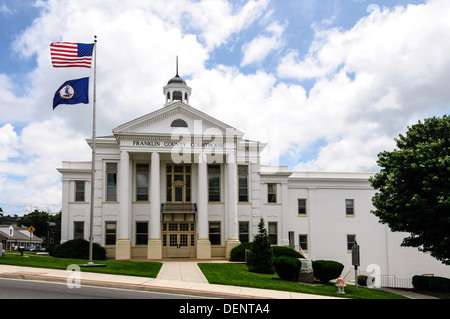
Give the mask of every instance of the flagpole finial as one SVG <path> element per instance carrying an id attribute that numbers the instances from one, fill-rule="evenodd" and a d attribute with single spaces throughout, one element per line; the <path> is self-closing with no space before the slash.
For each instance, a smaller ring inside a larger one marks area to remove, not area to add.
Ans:
<path id="1" fill-rule="evenodd" d="M 94 35 L 94 40 L 95 44 L 97 41 L 97 37 L 98 36 Z"/>

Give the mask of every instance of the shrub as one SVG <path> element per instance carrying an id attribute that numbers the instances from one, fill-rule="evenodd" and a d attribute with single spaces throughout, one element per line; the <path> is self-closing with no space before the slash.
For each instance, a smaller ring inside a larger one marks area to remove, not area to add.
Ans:
<path id="1" fill-rule="evenodd" d="M 273 265 L 275 269 L 275 270 L 279 277 L 285 280 L 297 280 L 301 266 L 301 262 L 298 258 L 292 257 L 280 256 L 282 257 L 274 257 L 273 260 Z"/>
<path id="2" fill-rule="evenodd" d="M 89 259 L 89 242 L 84 239 L 73 239 L 75 240 L 70 240 L 62 244 L 55 247 L 52 252 L 52 256 L 57 257 L 64 258 L 85 259 Z M 106 260 L 106 249 L 98 244 L 93 242 L 93 253 L 92 258 L 96 260 Z"/>
<path id="3" fill-rule="evenodd" d="M 252 242 L 244 242 L 237 246 L 232 249 L 230 253 L 230 261 L 245 261 L 245 250 L 247 249 L 251 250 L 252 248 Z"/>
<path id="4" fill-rule="evenodd" d="M 245 261 L 245 249 L 251 250 L 254 242 L 245 242 L 233 248 L 230 253 L 230 261 Z M 282 256 L 300 258 L 304 258 L 304 256 L 295 250 L 287 246 L 271 246 L 274 257 L 280 257 Z"/>
<path id="5" fill-rule="evenodd" d="M 367 286 L 367 282 L 368 276 L 366 275 L 359 275 L 358 278 L 358 285 L 363 286 Z"/>
<path id="6" fill-rule="evenodd" d="M 335 261 L 323 260 L 312 261 L 314 276 L 315 278 L 322 282 L 328 283 L 331 280 L 337 278 L 341 275 L 343 268 L 344 270 L 344 265 L 340 263 Z"/>
<path id="7" fill-rule="evenodd" d="M 414 287 L 415 290 L 424 290 L 438 292 L 450 292 L 450 279 L 448 278 L 441 277 L 435 276 L 421 276 L 417 275 L 412 278 L 412 283 Z"/>
<path id="8" fill-rule="evenodd" d="M 272 263 L 273 254 L 268 234 L 264 226 L 264 221 L 262 217 L 258 226 L 259 232 L 254 238 L 251 252 L 248 257 L 247 265 L 250 272 L 260 273 L 267 274 L 274 274 L 274 269 Z"/>
<path id="9" fill-rule="evenodd" d="M 272 246 L 272 250 L 274 255 L 274 257 L 279 257 L 284 256 L 289 257 L 300 258 L 304 258 L 304 256 L 295 250 L 290 247 L 286 246 Z"/>

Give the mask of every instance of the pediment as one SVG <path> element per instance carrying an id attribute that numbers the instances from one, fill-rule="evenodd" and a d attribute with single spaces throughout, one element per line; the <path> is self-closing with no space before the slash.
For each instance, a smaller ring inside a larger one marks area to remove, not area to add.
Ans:
<path id="1" fill-rule="evenodd" d="M 216 134 L 220 131 L 225 137 L 227 133 L 241 139 L 244 134 L 238 130 L 188 105 L 181 102 L 175 102 L 175 103 L 148 114 L 124 124 L 114 129 L 113 132 L 116 137 L 133 136 L 149 136 L 153 135 L 158 136 L 170 136 L 173 134 L 189 134 L 193 135 L 204 134 Z"/>

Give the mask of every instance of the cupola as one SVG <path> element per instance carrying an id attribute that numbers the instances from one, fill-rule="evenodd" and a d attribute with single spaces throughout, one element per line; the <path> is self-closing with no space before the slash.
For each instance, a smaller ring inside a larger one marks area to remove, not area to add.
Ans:
<path id="1" fill-rule="evenodd" d="M 176 74 L 173 78 L 168 81 L 167 85 L 163 87 L 163 92 L 165 96 L 165 106 L 177 101 L 180 101 L 186 104 L 189 104 L 189 97 L 191 94 L 191 89 L 186 83 L 178 74 L 178 56 L 176 59 Z"/>

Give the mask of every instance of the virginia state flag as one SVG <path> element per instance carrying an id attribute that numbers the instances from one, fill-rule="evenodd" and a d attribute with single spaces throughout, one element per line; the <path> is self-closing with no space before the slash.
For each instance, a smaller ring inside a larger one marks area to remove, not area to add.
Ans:
<path id="1" fill-rule="evenodd" d="M 54 96 L 53 103 L 53 110 L 60 104 L 76 104 L 80 103 L 89 104 L 89 77 L 77 79 L 67 81 L 59 87 Z"/>

